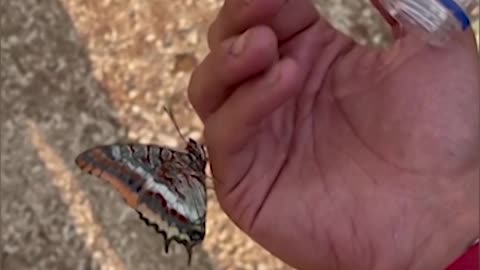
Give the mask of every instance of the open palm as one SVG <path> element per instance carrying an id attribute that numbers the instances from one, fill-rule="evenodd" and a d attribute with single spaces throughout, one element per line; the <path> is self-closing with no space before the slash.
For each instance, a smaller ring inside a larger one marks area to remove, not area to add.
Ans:
<path id="1" fill-rule="evenodd" d="M 255 0 L 250 2 L 227 0 L 209 34 L 211 52 L 193 74 L 189 89 L 191 103 L 205 123 L 205 137 L 219 200 L 223 208 L 238 226 L 272 253 L 293 266 L 304 269 L 440 269 L 460 255 L 468 242 L 475 238 L 478 197 L 479 132 L 480 70 L 472 32 L 459 34 L 443 49 L 433 48 L 412 37 L 406 37 L 387 50 L 381 51 L 363 47 L 333 29 L 319 17 L 310 1 Z M 241 41 L 237 36 L 246 31 Z"/>

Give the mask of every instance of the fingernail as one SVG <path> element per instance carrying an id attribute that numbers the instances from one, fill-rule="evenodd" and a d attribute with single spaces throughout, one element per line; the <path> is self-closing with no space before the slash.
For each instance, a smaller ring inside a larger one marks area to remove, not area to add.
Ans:
<path id="1" fill-rule="evenodd" d="M 247 31 L 242 34 L 234 41 L 230 51 L 231 51 L 231 53 L 235 55 L 239 55 L 244 50 L 246 43 L 246 36 L 248 35 L 248 31 Z"/>

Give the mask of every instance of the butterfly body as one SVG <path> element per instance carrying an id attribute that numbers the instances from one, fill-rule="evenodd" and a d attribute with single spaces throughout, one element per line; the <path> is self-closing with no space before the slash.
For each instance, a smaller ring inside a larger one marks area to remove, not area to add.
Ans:
<path id="1" fill-rule="evenodd" d="M 190 264 L 192 248 L 203 241 L 205 234 L 206 202 L 206 177 L 205 170 L 207 161 L 205 148 L 193 140 L 189 140 L 186 147 L 185 151 L 179 151 L 155 145 L 133 144 L 116 144 L 99 146 L 86 150 L 77 157 L 75 162 L 81 169 L 110 183 L 122 196 L 128 205 L 137 211 L 146 224 L 155 227 L 156 231 L 165 237 L 165 251 L 168 252 L 169 243 L 173 240 L 185 246 L 189 256 L 188 260 Z"/>

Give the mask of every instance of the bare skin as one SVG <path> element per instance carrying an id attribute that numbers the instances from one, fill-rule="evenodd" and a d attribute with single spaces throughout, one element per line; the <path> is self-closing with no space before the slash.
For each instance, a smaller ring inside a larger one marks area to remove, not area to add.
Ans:
<path id="1" fill-rule="evenodd" d="M 208 37 L 211 52 L 193 73 L 189 87 L 189 97 L 194 108 L 205 124 L 205 138 L 219 202 L 230 218 L 244 231 L 273 254 L 298 269 L 419 270 L 444 269 L 461 254 L 478 233 L 480 138 L 480 67 L 473 34 L 469 31 L 455 35 L 444 50 L 430 47 L 414 37 L 406 36 L 386 50 L 362 47 L 332 28 L 317 12 L 309 0 L 226 0 L 224 6 L 211 27 Z"/>

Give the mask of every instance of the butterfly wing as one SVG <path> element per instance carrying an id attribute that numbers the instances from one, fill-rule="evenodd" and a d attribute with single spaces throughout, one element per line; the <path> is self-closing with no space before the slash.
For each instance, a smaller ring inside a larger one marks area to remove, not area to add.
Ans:
<path id="1" fill-rule="evenodd" d="M 163 147 L 153 145 L 131 144 L 115 144 L 95 147 L 85 151 L 78 156 L 74 162 L 84 171 L 107 181 L 119 192 L 129 206 L 135 209 L 146 224 L 152 226 L 165 237 L 165 249 L 167 253 L 169 244 L 173 240 L 185 246 L 189 254 L 189 263 L 193 246 L 202 241 L 205 234 L 206 201 L 205 176 L 204 171 L 197 170 L 198 166 L 193 166 L 195 161 L 195 153 L 177 151 Z"/>

